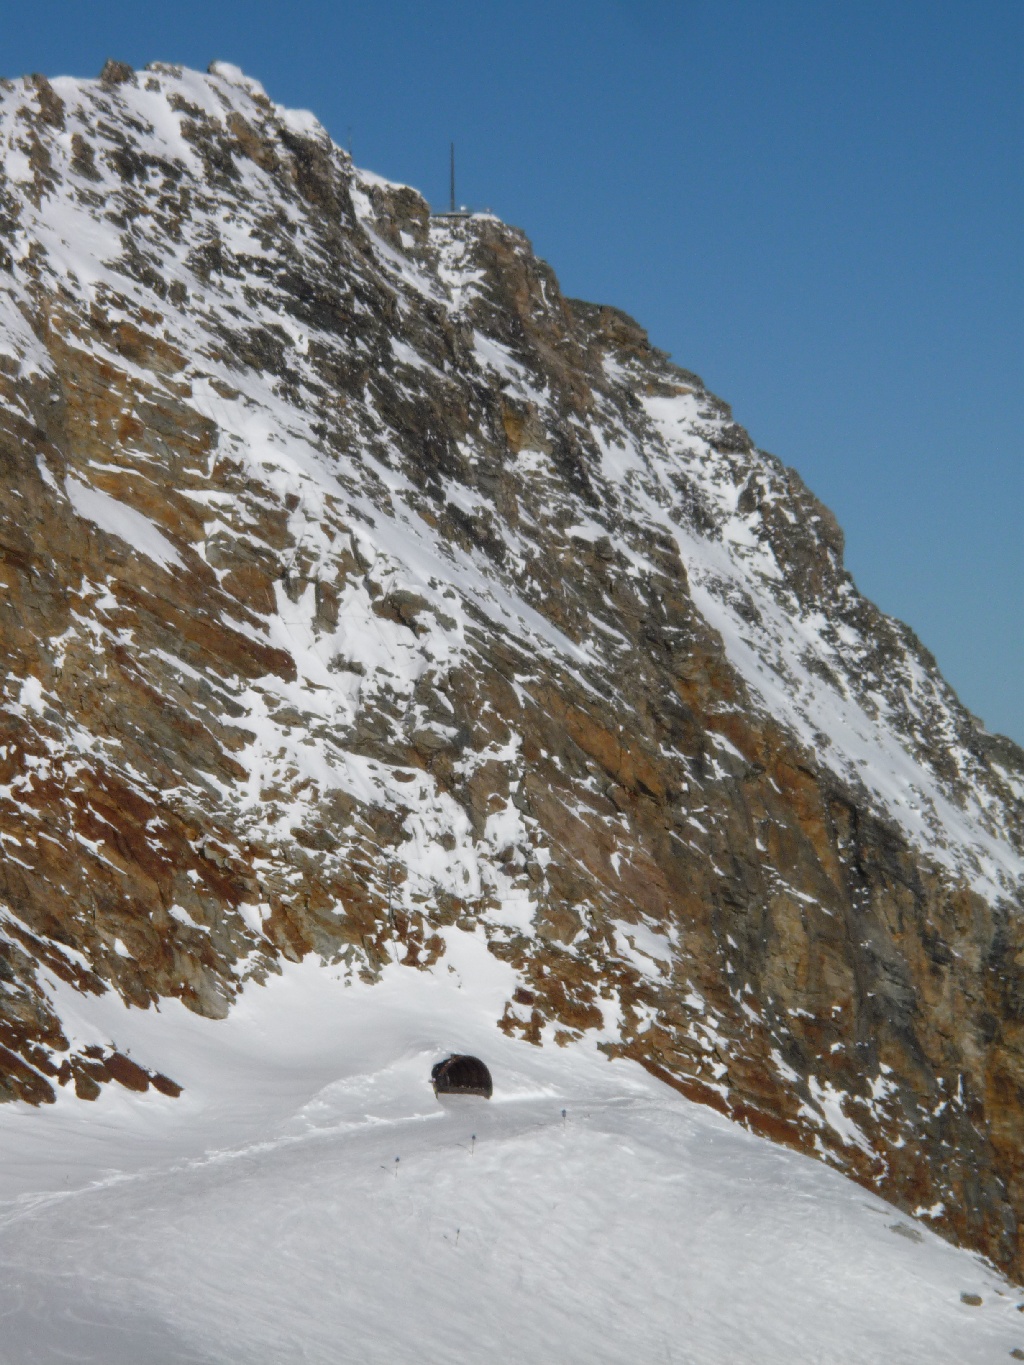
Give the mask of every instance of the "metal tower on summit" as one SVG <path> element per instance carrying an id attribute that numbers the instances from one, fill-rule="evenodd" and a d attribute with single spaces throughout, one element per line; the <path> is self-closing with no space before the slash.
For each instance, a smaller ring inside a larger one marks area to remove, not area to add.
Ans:
<path id="1" fill-rule="evenodd" d="M 449 207 L 448 211 L 436 212 L 430 215 L 435 218 L 452 219 L 468 218 L 472 215 L 466 207 L 457 207 L 456 196 L 455 163 L 455 153 L 454 140 L 450 144 L 450 167 L 449 188 L 450 192 Z"/>

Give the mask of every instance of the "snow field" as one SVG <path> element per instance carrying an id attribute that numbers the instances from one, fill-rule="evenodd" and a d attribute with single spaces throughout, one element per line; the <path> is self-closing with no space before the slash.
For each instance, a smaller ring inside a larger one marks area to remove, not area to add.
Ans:
<path id="1" fill-rule="evenodd" d="M 0 1114 L 0 1361 L 237 1365 L 336 1362 L 672 1362 L 676 1365 L 719 1365 L 723 1362 L 977 1362 L 1003 1360 L 1024 1341 L 1022 1298 L 992 1270 L 818 1163 L 774 1147 L 660 1085 L 631 1062 L 610 1063 L 590 1046 L 536 1048 L 506 1038 L 493 1026 L 513 977 L 476 936 L 448 930 L 448 953 L 429 974 L 391 966 L 378 986 L 345 985 L 338 967 L 290 964 L 264 988 L 250 983 L 227 1021 L 202 1020 L 170 1001 L 157 1013 L 128 1010 L 113 998 L 71 1001 L 78 1038 L 111 1036 L 149 1065 L 164 1066 L 187 1087 L 181 1100 L 117 1091 L 88 1106 L 65 1096 L 47 1113 L 7 1105 Z M 474 1051 L 492 1067 L 495 1099 L 434 1099 L 429 1065 L 450 1050 Z M 961 1303 L 963 1292 L 982 1295 L 980 1308 Z"/>

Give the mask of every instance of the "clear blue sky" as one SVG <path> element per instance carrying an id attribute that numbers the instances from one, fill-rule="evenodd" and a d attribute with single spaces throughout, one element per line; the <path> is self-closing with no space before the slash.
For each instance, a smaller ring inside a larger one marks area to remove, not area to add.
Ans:
<path id="1" fill-rule="evenodd" d="M 1024 742 L 1024 275 L 1022 268 L 1024 3 L 1012 0 L 477 0 L 294 0 L 290 3 L 172 0 L 162 3 L 6 2 L 0 22 L 0 72 L 95 75 L 108 55 L 140 65 L 155 59 L 204 67 L 216 57 L 239 63 L 280 102 L 312 109 L 362 165 L 446 199 L 448 139 L 458 142 L 461 198 L 525 228 L 571 294 L 615 304 L 634 314 L 660 345 L 727 399 L 757 442 L 797 468 L 845 526 L 850 567 L 862 591 L 915 628 L 965 702 L 992 727 Z"/>

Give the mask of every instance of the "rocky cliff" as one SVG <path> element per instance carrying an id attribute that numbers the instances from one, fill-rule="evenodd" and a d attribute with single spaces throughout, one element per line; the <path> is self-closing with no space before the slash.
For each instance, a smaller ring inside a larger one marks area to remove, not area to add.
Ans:
<path id="1" fill-rule="evenodd" d="M 143 1009 L 173 995 L 204 1015 L 224 1015 L 242 983 L 312 953 L 372 980 L 385 962 L 437 963 L 448 923 L 476 931 L 521 981 L 495 1026 L 545 1048 L 589 1037 L 757 1131 L 820 1156 L 1018 1276 L 1024 1275 L 1024 754 L 968 714 L 911 631 L 862 599 L 843 566 L 841 530 L 793 471 L 756 446 L 724 405 L 617 310 L 566 298 L 523 234 L 490 216 L 433 217 L 419 194 L 356 169 L 311 115 L 281 109 L 236 69 L 218 63 L 209 74 L 108 64 L 100 79 L 0 82 L 0 572 L 0 1097 L 40 1104 L 66 1085 L 88 1100 L 107 1082 L 178 1089 L 138 1057 L 75 1045 L 61 1020 L 74 992 L 114 992 Z"/>

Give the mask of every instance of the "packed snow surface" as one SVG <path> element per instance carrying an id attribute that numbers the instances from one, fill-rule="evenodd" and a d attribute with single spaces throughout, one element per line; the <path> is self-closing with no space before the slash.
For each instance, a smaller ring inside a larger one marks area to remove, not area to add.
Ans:
<path id="1" fill-rule="evenodd" d="M 0 1361 L 134 1363 L 425 1362 L 760 1362 L 902 1362 L 996 1362 L 1024 1343 L 1020 1296 L 992 1270 L 817 1162 L 773 1146 L 660 1085 L 631 1062 L 609 1062 L 592 1047 L 538 1048 L 505 1038 L 493 1025 L 513 978 L 479 937 L 451 929 L 446 957 L 429 973 L 394 965 L 372 989 L 334 967 L 290 964 L 264 988 L 251 982 L 228 1020 L 205 1021 L 169 1000 L 158 1013 L 128 1009 L 113 997 L 68 999 L 66 1016 L 79 1041 L 111 1038 L 166 1069 L 187 1088 L 180 1099 L 107 1091 L 91 1106 L 62 1094 L 54 1111 L 7 1105 L 0 1114 Z M 496 1087 L 493 1101 L 433 1097 L 430 1065 L 451 1050 L 472 1051 L 489 1063 Z"/>

